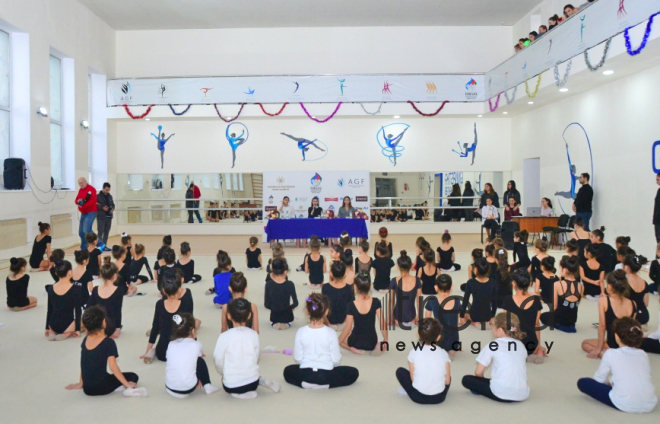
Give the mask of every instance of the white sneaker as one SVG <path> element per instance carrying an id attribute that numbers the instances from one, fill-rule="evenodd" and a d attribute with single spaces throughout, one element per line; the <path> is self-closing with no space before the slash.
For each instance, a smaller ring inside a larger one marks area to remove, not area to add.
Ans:
<path id="1" fill-rule="evenodd" d="M 399 387 L 397 390 L 397 392 L 398 394 L 407 396 L 407 392 L 405 391 L 403 387 Z"/>
<path id="2" fill-rule="evenodd" d="M 123 391 L 123 395 L 126 397 L 147 397 L 148 393 L 146 388 L 131 388 Z"/>
<path id="3" fill-rule="evenodd" d="M 204 385 L 204 389 L 207 395 L 213 394 L 214 393 L 220 390 L 220 388 L 209 383 L 209 384 Z"/>
<path id="4" fill-rule="evenodd" d="M 279 383 L 266 379 L 260 377 L 259 381 L 259 385 L 263 386 L 271 390 L 276 393 L 280 392 L 281 387 Z"/>
<path id="5" fill-rule="evenodd" d="M 329 384 L 324 385 L 320 385 L 304 382 L 302 382 L 302 388 L 307 389 L 329 389 Z"/>
<path id="6" fill-rule="evenodd" d="M 255 391 L 250 391 L 252 392 L 247 392 L 243 394 L 241 394 L 231 393 L 232 397 L 245 400 L 253 399 L 257 397 L 257 392 Z"/>

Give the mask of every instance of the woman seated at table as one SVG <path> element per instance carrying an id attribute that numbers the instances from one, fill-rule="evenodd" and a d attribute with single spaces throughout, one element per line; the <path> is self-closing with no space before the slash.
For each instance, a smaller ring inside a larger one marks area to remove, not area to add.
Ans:
<path id="1" fill-rule="evenodd" d="M 279 208 L 280 216 L 283 219 L 295 218 L 295 211 L 292 205 L 290 205 L 290 200 L 288 196 L 284 196 L 284 197 L 281 204 Z"/>
<path id="2" fill-rule="evenodd" d="M 520 212 L 520 205 L 516 203 L 516 199 L 513 197 L 509 197 L 508 202 L 508 203 L 505 207 L 505 221 L 511 221 L 512 217 L 519 216 L 523 216 Z"/>
<path id="3" fill-rule="evenodd" d="M 311 201 L 311 205 L 308 209 L 308 218 L 314 218 L 321 217 L 323 213 L 323 209 L 319 206 L 319 199 L 316 195 Z"/>
<path id="4" fill-rule="evenodd" d="M 541 199 L 541 216 L 548 217 L 552 216 L 554 212 L 551 200 L 546 197 L 545 197 Z"/>
<path id="5" fill-rule="evenodd" d="M 486 228 L 487 234 L 490 237 L 492 229 L 495 233 L 499 228 L 499 222 L 498 224 L 499 214 L 497 208 L 493 204 L 493 200 L 490 198 L 486 198 L 486 205 L 481 209 L 482 223 L 482 227 Z"/>
<path id="6" fill-rule="evenodd" d="M 355 210 L 352 204 L 351 200 L 349 196 L 345 196 L 343 199 L 343 203 L 341 207 L 338 212 L 338 218 L 354 218 L 355 212 Z"/>

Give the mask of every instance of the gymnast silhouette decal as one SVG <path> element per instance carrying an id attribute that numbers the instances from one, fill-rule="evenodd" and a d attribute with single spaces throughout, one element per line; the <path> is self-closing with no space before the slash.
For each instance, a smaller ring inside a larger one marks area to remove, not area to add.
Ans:
<path id="1" fill-rule="evenodd" d="M 291 135 L 281 132 L 281 135 L 285 136 L 297 142 L 297 147 L 301 150 L 302 156 L 302 161 L 315 161 L 324 158 L 327 154 L 328 149 L 326 145 L 322 142 L 317 139 L 311 140 L 295 137 Z M 306 154 L 310 149 L 310 145 L 315 148 L 324 153 L 323 155 L 317 158 L 311 159 L 307 159 Z"/>
<path id="2" fill-rule="evenodd" d="M 576 183 L 579 179 L 579 175 L 576 166 L 571 158 L 568 141 L 567 142 L 566 135 L 569 129 L 574 126 L 578 127 L 584 135 L 589 153 L 591 183 L 593 187 L 593 160 L 589 136 L 583 126 L 577 122 L 573 122 L 565 128 L 562 134 L 567 156 L 569 173 L 571 181 L 571 186 L 570 191 L 559 191 L 555 192 L 555 196 L 571 200 L 575 198 L 576 192 Z M 558 198 L 558 202 L 563 212 L 564 208 Z"/>
<path id="3" fill-rule="evenodd" d="M 396 159 L 402 156 L 402 151 L 405 150 L 405 146 L 398 146 L 402 140 L 405 133 L 410 127 L 409 125 L 402 123 L 394 123 L 396 124 L 391 124 L 381 127 L 377 134 L 377 141 L 382 150 L 382 154 L 389 159 L 392 164 L 396 167 Z"/>
<path id="4" fill-rule="evenodd" d="M 243 124 L 238 122 L 233 122 L 227 126 L 226 131 L 226 137 L 229 143 L 232 150 L 232 169 L 235 165 L 236 155 L 236 150 L 248 140 L 249 134 L 247 127 Z M 238 136 L 236 132 L 231 130 L 232 126 L 242 127 L 241 132 Z"/>
<path id="5" fill-rule="evenodd" d="M 164 161 L 165 145 L 168 140 L 175 134 L 173 132 L 169 137 L 165 138 L 165 133 L 161 131 L 163 127 L 160 124 L 158 127 L 158 135 L 151 133 L 151 135 L 157 139 L 157 147 L 159 151 L 160 149 L 161 163 L 161 169 L 163 169 L 164 165 Z"/>
<path id="6" fill-rule="evenodd" d="M 476 123 L 474 123 L 474 141 L 472 145 L 468 147 L 468 143 L 464 143 L 462 148 L 458 140 L 457 143 L 459 147 L 459 151 L 452 149 L 453 152 L 458 154 L 460 158 L 467 158 L 471 152 L 472 154 L 472 159 L 471 166 L 474 165 L 475 155 L 476 157 L 476 151 L 478 140 Z"/>

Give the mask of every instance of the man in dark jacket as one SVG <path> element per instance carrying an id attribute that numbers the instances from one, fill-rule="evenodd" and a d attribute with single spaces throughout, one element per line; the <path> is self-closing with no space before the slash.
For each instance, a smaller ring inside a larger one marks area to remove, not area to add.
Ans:
<path id="1" fill-rule="evenodd" d="M 576 212 L 576 217 L 581 217 L 585 223 L 584 228 L 586 231 L 590 231 L 589 224 L 593 211 L 592 212 L 593 190 L 589 184 L 590 176 L 588 173 L 584 173 L 579 176 L 579 181 L 582 186 L 575 197 L 573 207 L 573 211 Z"/>
<path id="2" fill-rule="evenodd" d="M 190 184 L 186 193 L 186 206 L 188 213 L 188 223 L 194 223 L 194 219 L 193 214 L 197 216 L 199 223 L 202 223 L 202 219 L 200 215 L 199 208 L 199 201 L 194 199 L 200 199 L 201 195 L 199 188 L 195 185 L 193 180 Z"/>
<path id="3" fill-rule="evenodd" d="M 655 199 L 653 219 L 653 223 L 655 230 L 656 243 L 660 243 L 660 189 L 658 189 Z M 656 176 L 656 183 L 660 186 L 660 172 Z"/>
<path id="4" fill-rule="evenodd" d="M 97 226 L 98 238 L 103 244 L 103 251 L 110 251 L 111 249 L 107 247 L 107 239 L 108 239 L 114 212 L 115 206 L 112 195 L 110 193 L 111 186 L 108 182 L 104 182 L 102 190 L 97 194 Z"/>

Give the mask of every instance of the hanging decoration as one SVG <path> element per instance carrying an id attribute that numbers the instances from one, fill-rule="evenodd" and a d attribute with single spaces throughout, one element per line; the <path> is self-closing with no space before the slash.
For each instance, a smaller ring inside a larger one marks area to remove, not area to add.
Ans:
<path id="1" fill-rule="evenodd" d="M 632 48 L 629 34 L 629 30 L 633 28 L 633 26 L 626 28 L 624 32 L 625 43 L 628 54 L 632 56 L 638 55 L 646 47 L 652 28 L 654 19 L 660 12 L 657 12 L 649 17 L 644 36 L 641 43 L 640 47 L 636 50 L 632 50 Z"/>
<path id="2" fill-rule="evenodd" d="M 603 55 L 599 63 L 595 66 L 592 65 L 589 59 L 588 54 L 589 49 L 584 51 L 584 58 L 586 66 L 592 71 L 596 71 L 604 65 L 607 58 L 612 38 L 612 37 L 606 40 L 604 48 Z"/>
<path id="3" fill-rule="evenodd" d="M 362 103 L 360 103 L 360 105 L 364 112 L 369 115 L 376 115 L 380 113 L 382 106 L 384 102 L 381 102 L 379 105 L 377 110 L 376 111 L 372 113 L 366 110 L 366 109 Z"/>
<path id="4" fill-rule="evenodd" d="M 258 103 L 255 104 L 259 105 L 263 113 L 271 117 L 280 115 L 288 104 L 290 103 L 286 102 L 285 102 L 279 111 L 273 114 L 267 112 L 264 107 L 263 105 L 264 104 Z"/>
<path id="5" fill-rule="evenodd" d="M 566 71 L 563 78 L 561 79 L 560 80 L 559 69 L 558 67 L 560 63 L 558 61 L 554 68 L 554 76 L 555 82 L 557 87 L 562 87 L 566 84 L 569 77 L 572 64 L 572 59 L 570 59 L 567 66 Z M 537 91 L 538 89 L 538 84 L 537 86 Z"/>
<path id="6" fill-rule="evenodd" d="M 407 101 L 413 108 L 417 113 L 425 117 L 430 117 L 435 116 L 441 112 L 444 107 L 450 101 L 446 100 L 444 101 L 443 101 L 441 105 L 436 111 L 437 112 L 427 114 L 420 111 L 412 101 Z"/>
<path id="7" fill-rule="evenodd" d="M 183 111 L 179 113 L 175 111 L 172 105 L 173 104 L 168 104 L 169 107 L 174 115 L 179 116 L 181 116 L 188 112 L 192 105 L 193 104 L 189 104 Z"/>
<path id="8" fill-rule="evenodd" d="M 148 107 L 146 111 L 141 115 L 133 115 L 130 110 L 128 106 L 129 105 L 124 104 L 123 106 L 128 116 L 135 120 L 143 119 L 144 118 L 150 113 L 152 108 L 154 105 L 153 104 L 149 106 Z"/>
<path id="9" fill-rule="evenodd" d="M 239 110 L 234 118 L 230 119 L 225 119 L 220 113 L 217 107 L 217 103 L 213 105 L 217 114 L 221 120 L 222 120 L 227 123 L 229 123 L 235 121 L 240 115 L 245 105 L 245 103 L 241 103 L 240 105 L 241 105 Z"/>
<path id="10" fill-rule="evenodd" d="M 496 103 L 495 101 L 495 106 L 492 105 L 490 97 L 488 100 L 488 101 L 490 112 L 495 112 L 499 107 L 500 98 L 502 94 L 502 92 L 500 92 L 497 96 Z"/>
<path id="11" fill-rule="evenodd" d="M 509 98 L 508 94 L 505 90 L 504 94 L 507 105 L 509 105 L 515 101 L 517 92 L 517 88 L 518 86 L 516 85 L 513 90 L 512 94 L 512 98 Z"/>
<path id="12" fill-rule="evenodd" d="M 528 83 L 529 79 L 528 78 L 525 82 L 525 91 L 529 98 L 535 98 L 538 93 L 542 77 L 542 74 L 539 74 L 537 80 L 535 89 L 533 93 L 530 93 Z"/>
<path id="13" fill-rule="evenodd" d="M 307 116 L 312 120 L 318 123 L 324 123 L 328 121 L 334 117 L 343 103 L 344 102 L 339 102 L 336 107 L 332 114 L 325 119 L 323 120 L 319 120 L 310 115 L 309 113 L 302 102 L 299 103 L 299 104 Z"/>

